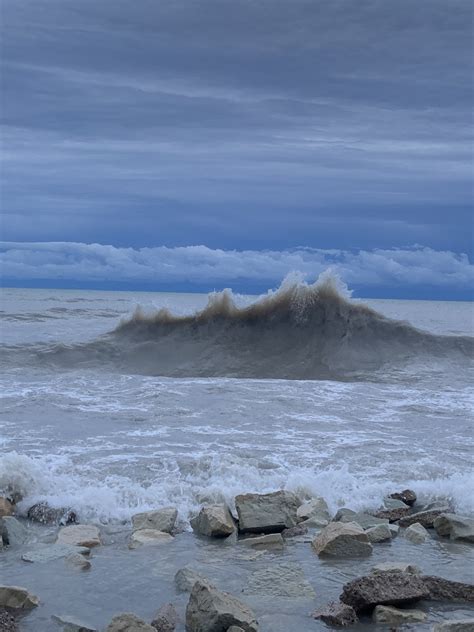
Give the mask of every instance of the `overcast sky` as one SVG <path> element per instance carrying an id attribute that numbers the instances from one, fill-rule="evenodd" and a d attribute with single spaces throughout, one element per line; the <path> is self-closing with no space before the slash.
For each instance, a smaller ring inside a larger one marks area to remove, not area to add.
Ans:
<path id="1" fill-rule="evenodd" d="M 468 296 L 472 274 L 473 238 L 472 227 L 472 4 L 470 0 L 135 0 L 16 0 L 2 3 L 2 239 L 16 244 L 3 244 L 4 277 L 8 283 L 34 281 L 118 282 L 124 273 L 95 259 L 94 243 L 113 246 L 111 251 L 130 254 L 129 282 L 193 284 L 201 288 L 214 285 L 275 283 L 299 258 L 286 255 L 309 250 L 320 253 L 313 276 L 333 258 L 321 251 L 336 250 L 344 260 L 335 263 L 353 285 L 386 295 L 413 295 L 428 282 L 416 270 L 421 266 L 432 273 L 429 292 L 434 296 Z M 141 276 L 132 264 L 148 248 L 157 253 Z M 237 274 L 220 262 L 233 253 L 241 263 Z M 414 275 L 393 273 L 397 265 L 410 266 L 415 251 Z M 265 271 L 256 279 L 255 255 L 265 257 Z M 203 252 L 212 253 L 213 265 L 200 267 Z M 173 267 L 168 280 L 159 266 Z M 392 276 L 380 273 L 392 264 Z M 367 270 L 355 279 L 353 270 Z M 355 264 L 365 253 L 364 266 Z M 59 252 L 69 265 L 58 262 Z"/>

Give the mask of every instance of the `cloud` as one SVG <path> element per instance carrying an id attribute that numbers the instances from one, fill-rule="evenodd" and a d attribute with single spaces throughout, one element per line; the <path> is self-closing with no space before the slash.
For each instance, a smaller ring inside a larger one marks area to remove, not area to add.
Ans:
<path id="1" fill-rule="evenodd" d="M 0 262 L 3 278 L 12 281 L 39 280 L 70 280 L 86 282 L 121 283 L 144 283 L 174 285 L 184 282 L 201 286 L 222 286 L 244 281 L 275 287 L 291 270 L 301 272 L 311 280 L 328 268 L 333 269 L 350 286 L 378 289 L 423 288 L 454 289 L 469 292 L 474 280 L 474 267 L 466 255 L 419 246 L 403 249 L 380 249 L 355 251 L 302 248 L 282 251 L 232 250 L 212 249 L 201 245 L 170 248 L 164 246 L 152 248 L 120 248 L 109 245 L 59 242 L 39 243 L 1 242 L 0 247 Z"/>

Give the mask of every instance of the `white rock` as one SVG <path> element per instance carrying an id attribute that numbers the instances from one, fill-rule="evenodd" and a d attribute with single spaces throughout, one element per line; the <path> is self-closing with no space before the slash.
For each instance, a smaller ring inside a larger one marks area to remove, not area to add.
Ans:
<path id="1" fill-rule="evenodd" d="M 297 524 L 297 517 L 296 515 L 300 502 L 296 495 L 287 491 L 282 490 L 267 494 L 248 494 L 238 495 L 235 499 L 235 504 L 239 519 L 239 530 L 243 533 L 265 533 L 280 532 Z"/>
<path id="2" fill-rule="evenodd" d="M 146 529 L 154 529 L 171 534 L 174 530 L 178 514 L 176 508 L 172 507 L 166 507 L 157 510 L 139 513 L 132 516 L 133 530 Z"/>
<path id="3" fill-rule="evenodd" d="M 355 523 L 347 522 L 332 522 L 327 526 L 313 539 L 312 546 L 319 555 L 327 555 L 348 557 L 366 555 L 372 554 L 372 547 L 364 530 L 361 526 Z"/>
<path id="4" fill-rule="evenodd" d="M 297 509 L 297 522 L 310 521 L 318 526 L 325 526 L 331 521 L 331 515 L 327 504 L 324 498 L 320 497 L 315 497 L 306 502 Z"/>
<path id="5" fill-rule="evenodd" d="M 98 528 L 93 525 L 72 525 L 61 528 L 58 534 L 57 543 L 66 544 L 91 548 L 101 544 L 100 533 Z"/>
<path id="6" fill-rule="evenodd" d="M 392 532 L 388 524 L 381 524 L 370 528 L 365 531 L 367 535 L 369 542 L 373 543 L 377 543 L 384 542 L 392 540 Z"/>
<path id="7" fill-rule="evenodd" d="M 226 537 L 232 534 L 236 529 L 234 521 L 227 506 L 223 504 L 213 505 L 201 508 L 200 513 L 190 521 L 191 526 L 195 532 L 201 535 L 209 537 Z"/>
<path id="8" fill-rule="evenodd" d="M 377 605 L 373 614 L 373 618 L 376 623 L 391 625 L 396 626 L 412 623 L 421 623 L 425 621 L 427 617 L 425 613 L 419 610 L 409 609 L 401 609 L 390 606 Z"/>
<path id="9" fill-rule="evenodd" d="M 404 537 L 410 541 L 415 544 L 420 544 L 424 542 L 429 536 L 428 532 L 422 525 L 418 523 L 414 523 L 407 528 L 404 532 Z"/>
<path id="10" fill-rule="evenodd" d="M 156 546 L 166 544 L 171 542 L 175 539 L 170 534 L 154 529 L 141 529 L 133 532 L 130 538 L 129 545 L 129 549 L 135 549 L 141 546 Z"/>
<path id="11" fill-rule="evenodd" d="M 31 609 L 39 605 L 39 598 L 26 589 L 21 587 L 0 585 L 0 607 L 25 610 Z"/>

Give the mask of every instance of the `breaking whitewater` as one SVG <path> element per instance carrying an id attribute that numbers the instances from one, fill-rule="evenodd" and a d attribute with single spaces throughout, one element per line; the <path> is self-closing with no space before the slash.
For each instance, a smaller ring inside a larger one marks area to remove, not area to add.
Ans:
<path id="1" fill-rule="evenodd" d="M 259 297 L 236 296 L 229 290 L 209 295 L 47 290 L 4 290 L 1 332 L 0 494 L 16 501 L 15 514 L 28 528 L 28 548 L 49 546 L 56 538 L 58 526 L 32 524 L 24 518 L 35 503 L 74 510 L 78 521 L 99 527 L 104 545 L 95 550 L 87 580 L 59 559 L 42 565 L 22 561 L 23 549 L 5 548 L 0 559 L 11 584 L 25 585 L 41 594 L 44 605 L 20 622 L 23 630 L 55 630 L 50 616 L 66 612 L 103 627 L 119 607 L 147 616 L 157 593 L 180 605 L 172 579 L 179 568 L 190 563 L 234 595 L 254 587 L 248 598 L 259 614 L 260 630 L 323 629 L 325 624 L 307 618 L 314 601 L 265 592 L 250 578 L 272 565 L 298 564 L 318 595 L 330 598 L 341 583 L 378 563 L 418 560 L 432 574 L 442 568 L 451 579 L 467 579 L 473 560 L 472 545 L 433 537 L 418 546 L 403 537 L 374 546 L 370 562 L 320 561 L 302 535 L 280 550 L 259 549 L 257 555 L 192 535 L 189 521 L 203 505 L 225 503 L 235 512 L 235 496 L 249 492 L 262 494 L 284 489 L 303 500 L 323 496 L 331 516 L 342 508 L 375 512 L 388 494 L 408 487 L 416 491 L 418 508 L 436 501 L 467 517 L 474 515 L 472 465 L 472 359 L 474 348 L 472 303 L 354 300 L 336 277 L 326 273 L 313 285 L 289 276 L 278 290 Z M 164 507 L 176 508 L 178 534 L 171 545 L 128 550 L 132 515 Z M 87 595 L 85 610 L 75 597 L 78 592 Z"/>

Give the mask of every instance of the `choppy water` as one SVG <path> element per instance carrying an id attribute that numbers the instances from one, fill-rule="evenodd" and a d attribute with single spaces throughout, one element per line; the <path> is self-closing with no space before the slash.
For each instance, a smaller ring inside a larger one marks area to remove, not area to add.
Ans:
<path id="1" fill-rule="evenodd" d="M 207 296 L 186 294 L 141 294 L 85 291 L 3 290 L 1 321 L 1 347 L 0 489 L 10 488 L 24 495 L 23 510 L 38 500 L 75 507 L 83 521 L 101 522 L 117 543 L 96 553 L 94 568 L 86 582 L 57 562 L 56 580 L 51 580 L 51 564 L 41 568 L 19 562 L 13 551 L 2 559 L 9 581 L 38 589 L 48 603 L 24 621 L 24 630 L 51 630 L 49 617 L 60 608 L 102 626 L 119 608 L 149 615 L 166 597 L 175 598 L 169 579 L 184 562 L 196 558 L 223 587 L 239 593 L 249 573 L 269 560 L 237 561 L 226 547 L 202 543 L 186 533 L 165 551 L 131 553 L 121 546 L 126 527 L 119 526 L 135 512 L 171 504 L 177 506 L 183 522 L 204 501 L 225 499 L 231 504 L 235 494 L 245 491 L 271 491 L 281 488 L 324 495 L 334 510 L 343 505 L 355 508 L 377 507 L 385 493 L 410 486 L 424 499 L 449 496 L 460 513 L 474 513 L 472 462 L 472 401 L 470 356 L 472 352 L 473 308 L 467 303 L 412 301 L 367 301 L 375 313 L 336 294 L 314 294 L 314 288 L 296 292 L 282 308 L 281 295 L 262 311 L 241 311 L 255 299 L 239 296 L 232 305 L 228 296 L 213 298 L 211 312 L 177 320 L 155 310 L 165 307 L 176 314 L 191 315 L 207 306 Z M 358 572 L 348 562 L 320 563 L 302 542 L 278 557 L 299 559 L 318 593 L 316 601 L 298 604 L 282 599 L 280 616 L 259 596 L 248 596 L 264 623 L 262 630 L 317 629 L 323 624 L 307 621 L 307 612 L 340 592 L 341 583 Z M 469 546 L 434 542 L 425 547 L 420 565 L 456 578 L 468 577 L 472 551 Z M 401 540 L 378 548 L 368 566 L 379 561 L 421 555 L 421 550 Z M 145 311 L 131 318 L 137 304 Z M 393 324 L 384 317 L 408 322 Z M 124 317 L 129 323 L 116 329 Z"/>

